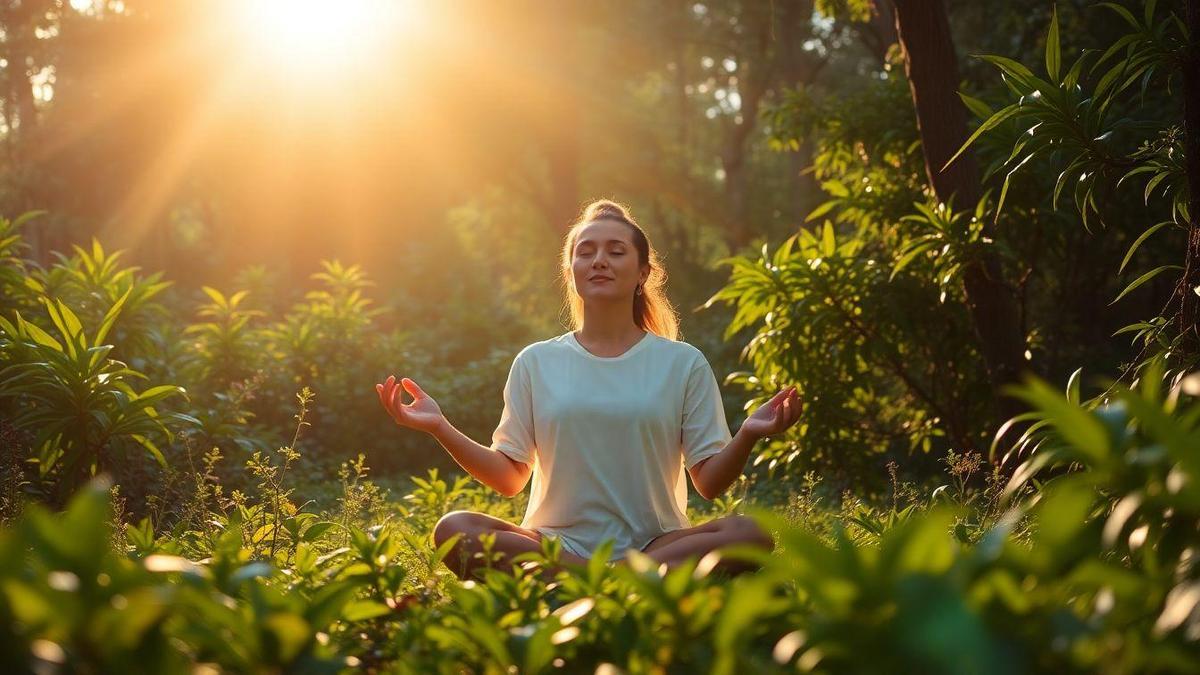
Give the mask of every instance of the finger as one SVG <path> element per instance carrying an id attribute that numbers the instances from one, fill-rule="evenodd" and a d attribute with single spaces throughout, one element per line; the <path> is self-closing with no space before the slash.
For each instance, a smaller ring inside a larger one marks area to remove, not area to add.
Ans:
<path id="1" fill-rule="evenodd" d="M 387 401 L 389 401 L 394 381 L 394 376 L 390 376 L 381 384 L 381 400 L 386 408 L 387 406 Z"/>
<path id="2" fill-rule="evenodd" d="M 398 416 L 401 412 L 403 405 L 403 390 L 398 386 L 394 388 L 391 400 L 393 415 Z"/>
<path id="3" fill-rule="evenodd" d="M 376 393 L 381 405 L 386 408 L 386 404 L 384 400 L 383 389 L 383 385 L 378 383 L 375 386 Z"/>
<path id="4" fill-rule="evenodd" d="M 789 422 L 789 426 L 797 421 L 801 415 L 803 408 L 803 406 L 798 393 L 793 392 L 791 409 L 792 415 Z"/>
<path id="5" fill-rule="evenodd" d="M 386 382 L 380 385 L 379 386 L 379 394 L 380 402 L 389 415 L 391 414 L 389 403 L 390 399 L 390 394 L 392 387 Z"/>
<path id="6" fill-rule="evenodd" d="M 782 403 L 782 397 L 784 393 L 782 390 L 762 405 L 773 412 L 777 411 Z"/>
<path id="7" fill-rule="evenodd" d="M 383 386 L 383 389 L 381 395 L 382 402 L 389 415 L 394 415 L 394 412 L 392 408 L 392 401 L 395 389 L 394 377 L 389 377 Z"/>
<path id="8" fill-rule="evenodd" d="M 401 381 L 402 386 L 413 396 L 414 400 L 425 397 L 426 394 L 416 382 L 408 378 L 403 378 Z"/>

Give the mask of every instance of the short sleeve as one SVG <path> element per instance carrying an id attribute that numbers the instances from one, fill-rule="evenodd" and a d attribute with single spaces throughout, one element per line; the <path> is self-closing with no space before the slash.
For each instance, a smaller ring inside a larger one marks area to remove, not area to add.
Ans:
<path id="1" fill-rule="evenodd" d="M 492 437 L 492 449 L 499 451 L 516 461 L 524 463 L 533 463 L 535 444 L 532 399 L 532 392 L 529 372 L 523 359 L 519 353 L 511 366 L 503 394 L 504 406 L 500 421 Z"/>
<path id="2" fill-rule="evenodd" d="M 711 366 L 702 359 L 692 369 L 688 377 L 685 390 L 681 440 L 686 468 L 690 470 L 695 464 L 722 451 L 732 439 L 727 422 L 717 382 Z"/>

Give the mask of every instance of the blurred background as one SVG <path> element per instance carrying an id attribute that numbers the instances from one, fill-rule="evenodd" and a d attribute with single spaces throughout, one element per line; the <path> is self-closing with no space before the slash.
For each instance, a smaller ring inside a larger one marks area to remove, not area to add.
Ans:
<path id="1" fill-rule="evenodd" d="M 992 324 L 968 277 L 981 232 L 966 227 L 959 241 L 913 205 L 946 202 L 951 190 L 928 181 L 937 153 L 924 153 L 917 117 L 927 115 L 925 130 L 945 129 L 941 159 L 965 140 L 968 115 L 982 119 L 1011 93 L 987 53 L 1038 65 L 1048 48 L 1047 26 L 1058 8 L 1053 46 L 1064 62 L 1115 43 L 1127 28 L 1084 0 L 939 3 L 928 26 L 910 22 L 911 43 L 943 45 L 923 69 L 944 74 L 950 96 L 926 111 L 917 110 L 895 12 L 909 3 L 844 0 L 510 2 L 383 0 L 8 0 L 0 10 L 0 213 L 45 212 L 21 227 L 22 256 L 41 284 L 99 317 L 136 278 L 148 296 L 123 308 L 114 352 L 155 381 L 181 385 L 210 417 L 202 444 L 266 448 L 288 435 L 299 387 L 314 389 L 313 454 L 332 463 L 365 451 L 382 471 L 454 466 L 432 440 L 389 426 L 372 386 L 389 374 L 416 378 L 460 427 L 485 444 L 499 416 L 507 367 L 521 346 L 567 331 L 556 267 L 562 236 L 588 201 L 606 197 L 628 204 L 663 256 L 685 339 L 703 350 L 723 384 L 730 423 L 777 384 L 797 381 L 808 394 L 809 411 L 793 437 L 761 453 L 765 466 L 823 470 L 848 482 L 886 485 L 889 460 L 920 477 L 935 474 L 946 450 L 983 451 L 1007 408 L 995 402 L 1020 367 L 1061 379 L 1083 364 L 1106 372 L 1134 355 L 1112 332 L 1144 316 L 1137 302 L 1109 306 L 1123 283 L 1112 271 L 1132 240 L 1171 209 L 1121 197 L 1105 202 L 1102 235 L 1079 213 L 1050 206 L 1063 162 L 1038 159 L 1015 172 L 1014 127 L 1000 125 L 959 162 L 958 206 L 981 199 L 996 231 L 984 233 L 1005 301 Z M 1180 102 L 1163 72 L 1121 86 L 1112 110 L 1145 116 L 1145 130 L 1102 137 L 1123 153 L 1173 127 Z M 1129 269 L 1147 270 L 1180 248 L 1165 232 L 1142 246 Z M 752 286 L 785 262 L 831 277 Z M 1144 283 L 1132 298 L 1166 297 L 1166 276 Z M 969 107 L 953 95 L 954 83 L 980 103 Z M 109 283 L 100 276 L 131 267 L 130 277 Z M 821 244 L 788 248 L 807 232 Z M 993 209 L 1003 179 L 1009 205 Z M 1089 87 L 1104 74 L 1088 65 Z"/>

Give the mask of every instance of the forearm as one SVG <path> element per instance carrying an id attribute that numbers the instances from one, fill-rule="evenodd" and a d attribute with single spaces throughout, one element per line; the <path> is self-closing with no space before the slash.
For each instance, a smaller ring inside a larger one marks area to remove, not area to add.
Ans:
<path id="1" fill-rule="evenodd" d="M 503 454 L 476 442 L 458 430 L 447 420 L 443 420 L 442 424 L 430 433 L 447 451 L 462 468 L 479 481 L 509 497 L 517 492 L 516 485 L 519 478 L 511 460 Z"/>
<path id="2" fill-rule="evenodd" d="M 729 444 L 719 453 L 705 460 L 699 467 L 694 479 L 697 489 L 703 497 L 711 500 L 722 494 L 742 473 L 750 453 L 758 439 L 744 429 L 740 429 Z"/>

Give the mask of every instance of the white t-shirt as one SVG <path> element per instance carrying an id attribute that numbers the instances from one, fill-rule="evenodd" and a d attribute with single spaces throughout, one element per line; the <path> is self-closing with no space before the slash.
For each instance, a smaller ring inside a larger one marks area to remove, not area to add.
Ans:
<path id="1" fill-rule="evenodd" d="M 599 357 L 587 351 L 572 332 L 525 347 L 513 361 L 504 392 L 504 411 L 492 439 L 492 448 L 519 462 L 533 463 L 531 498 L 521 526 L 560 538 L 565 550 L 586 558 L 607 538 L 614 539 L 612 559 L 620 559 L 627 548 L 641 549 L 659 535 L 688 526 L 686 469 L 722 451 L 731 439 L 715 376 L 703 354 L 694 346 L 647 332 L 639 342 L 618 357 Z"/>

